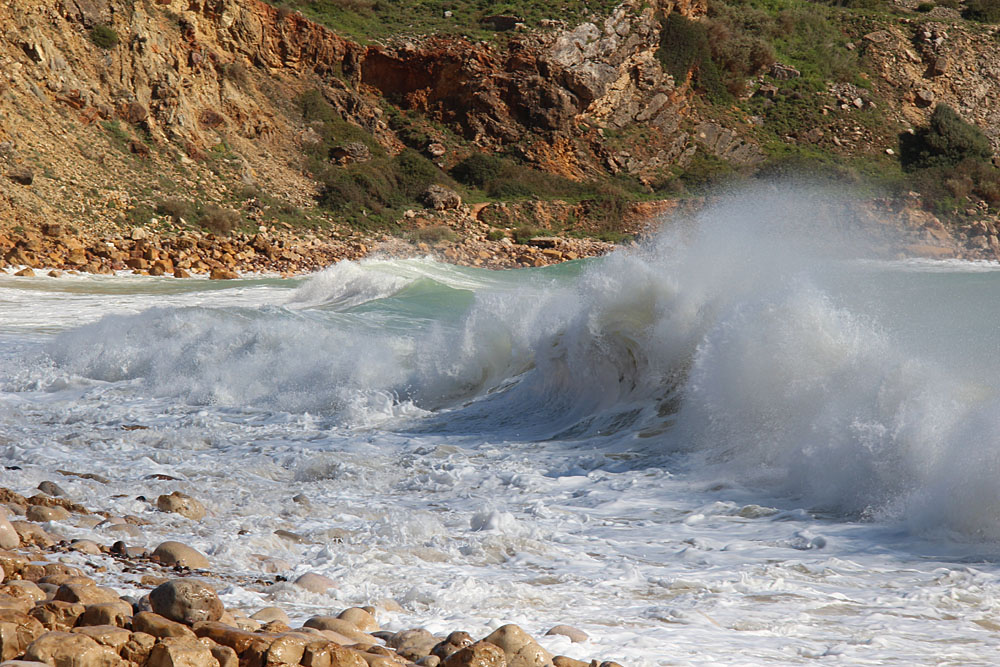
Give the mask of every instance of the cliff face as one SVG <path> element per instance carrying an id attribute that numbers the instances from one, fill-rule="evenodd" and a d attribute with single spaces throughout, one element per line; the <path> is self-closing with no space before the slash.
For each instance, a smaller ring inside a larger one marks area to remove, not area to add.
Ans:
<path id="1" fill-rule="evenodd" d="M 455 134 L 462 145 L 434 151 L 432 157 L 445 168 L 477 148 L 504 149 L 539 167 L 577 179 L 622 172 L 646 180 L 687 161 L 697 148 L 739 165 L 760 162 L 763 153 L 749 138 L 751 124 L 730 113 L 715 119 L 693 104 L 688 81 L 674 81 L 657 59 L 663 17 L 672 12 L 696 18 L 705 12 L 705 0 L 628 0 L 604 19 L 537 32 L 515 31 L 494 44 L 436 37 L 389 45 L 359 45 L 301 17 L 256 0 L 6 0 L 0 9 L 0 173 L 0 224 L 10 227 L 56 221 L 103 232 L 149 220 L 151 202 L 179 193 L 188 198 L 240 207 L 236 192 L 255 187 L 293 206 L 314 207 L 317 187 L 302 158 L 302 145 L 315 140 L 315 129 L 305 123 L 293 99 L 316 88 L 344 119 L 366 131 L 393 154 L 407 143 L 421 151 L 428 147 L 396 133 L 389 118 L 410 112 Z M 918 23 L 902 19 L 858 41 L 875 74 L 868 97 L 901 124 L 924 124 L 935 101 L 949 102 L 1000 145 L 1000 60 L 990 31 L 961 29 L 943 20 Z M 833 141 L 836 150 L 885 152 L 886 147 L 838 136 L 833 125 L 819 142 Z M 107 26 L 116 39 L 98 46 L 91 30 Z M 882 143 L 893 140 L 890 127 Z"/>
<path id="2" fill-rule="evenodd" d="M 0 217 L 13 225 L 51 220 L 111 228 L 138 202 L 137 190 L 157 189 L 152 170 L 216 200 L 234 187 L 234 173 L 242 184 L 258 184 L 301 205 L 309 205 L 315 186 L 294 160 L 304 131 L 291 100 L 305 89 L 316 88 L 349 121 L 366 129 L 393 151 L 402 147 L 381 117 L 388 102 L 457 128 L 466 139 L 486 148 L 517 144 L 524 155 L 553 170 L 577 177 L 620 164 L 597 135 L 580 127 L 621 127 L 637 120 L 663 129 L 662 140 L 644 150 L 655 164 L 676 160 L 685 141 L 674 136 L 685 98 L 655 61 L 662 12 L 700 13 L 702 4 L 624 4 L 601 23 L 586 23 L 568 30 L 514 36 L 508 48 L 453 39 L 429 39 L 417 45 L 361 47 L 302 17 L 255 0 L 157 0 L 149 4 L 112 0 L 11 0 L 0 6 L 2 82 L 0 128 L 0 167 L 33 173 L 30 187 L 3 178 L 0 184 Z M 119 42 L 100 49 L 89 34 L 97 26 L 111 26 Z M 223 154 L 224 169 L 205 160 Z"/>

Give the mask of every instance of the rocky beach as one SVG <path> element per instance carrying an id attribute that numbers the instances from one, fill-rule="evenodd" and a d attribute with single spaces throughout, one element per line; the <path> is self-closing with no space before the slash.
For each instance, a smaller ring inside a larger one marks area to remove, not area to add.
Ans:
<path id="1" fill-rule="evenodd" d="M 206 509 L 201 502 L 181 492 L 161 495 L 140 515 L 119 516 L 91 511 L 67 499 L 58 482 L 46 481 L 30 498 L 1 487 L 0 550 L 0 658 L 4 667 L 145 667 L 267 667 L 273 665 L 301 665 L 305 667 L 389 667 L 419 664 L 424 667 L 617 667 L 617 663 L 595 659 L 589 662 L 551 654 L 519 626 L 508 624 L 479 639 L 460 629 L 439 637 L 422 628 L 383 631 L 377 619 L 380 612 L 402 610 L 393 599 L 372 600 L 368 606 L 329 611 L 298 623 L 277 605 L 251 609 L 224 606 L 215 591 L 227 585 L 227 575 L 216 572 L 206 556 L 178 541 L 165 541 L 151 551 L 129 545 L 129 536 L 156 521 L 162 513 L 175 513 L 195 522 L 205 517 Z M 83 539 L 68 540 L 57 532 L 64 526 L 105 527 L 122 538 L 106 545 Z M 321 596 L 337 582 L 313 572 L 297 576 L 291 584 Z M 284 580 L 281 560 L 273 558 L 269 569 L 275 573 L 243 584 L 262 592 Z M 547 634 L 567 637 L 574 642 L 586 641 L 587 633 L 564 624 L 550 628 Z M 108 484 L 99 474 L 62 471 L 65 476 L 80 476 Z M 124 583 L 133 594 L 123 596 L 115 589 Z"/>

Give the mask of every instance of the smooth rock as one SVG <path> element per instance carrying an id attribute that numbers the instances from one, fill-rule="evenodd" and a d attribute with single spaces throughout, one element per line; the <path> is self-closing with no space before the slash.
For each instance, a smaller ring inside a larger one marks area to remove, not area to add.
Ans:
<path id="1" fill-rule="evenodd" d="M 460 649 L 445 659 L 442 663 L 443 667 L 507 667 L 504 651 L 492 643 L 481 641 Z"/>
<path id="2" fill-rule="evenodd" d="M 157 643 L 150 652 L 146 667 L 219 667 L 219 663 L 207 646 L 196 640 L 172 637 L 164 639 Z"/>
<path id="3" fill-rule="evenodd" d="M 227 646 L 221 646 L 213 642 L 209 648 L 213 657 L 218 661 L 220 667 L 239 667 L 239 657 L 233 649 Z"/>
<path id="4" fill-rule="evenodd" d="M 0 609 L 0 660 L 9 660 L 21 656 L 30 644 L 47 631 L 38 620 L 22 612 L 9 609 Z"/>
<path id="5" fill-rule="evenodd" d="M 421 628 L 401 631 L 392 635 L 386 642 L 388 646 L 395 649 L 398 654 L 414 662 L 430 655 L 433 648 L 442 640 L 425 629 Z"/>
<path id="6" fill-rule="evenodd" d="M 27 520 L 39 523 L 43 523 L 51 521 L 64 521 L 70 519 L 70 514 L 65 508 L 56 506 L 32 505 L 27 508 L 26 515 Z"/>
<path id="7" fill-rule="evenodd" d="M 263 623 L 267 623 L 271 621 L 280 621 L 288 625 L 292 622 L 286 612 L 280 608 L 271 606 L 273 607 L 265 607 L 250 616 L 249 618 Z"/>
<path id="8" fill-rule="evenodd" d="M 158 586 L 149 595 L 150 603 L 153 611 L 169 619 L 189 625 L 202 621 L 218 621 L 225 610 L 215 591 L 198 581 L 191 579 L 174 579 Z"/>
<path id="9" fill-rule="evenodd" d="M 308 591 L 315 593 L 324 593 L 335 586 L 335 582 L 331 578 L 312 572 L 308 572 L 295 579 L 294 584 Z"/>
<path id="10" fill-rule="evenodd" d="M 148 659 L 149 654 L 156 642 L 156 638 L 144 632 L 134 631 L 129 640 L 119 651 L 122 658 L 132 663 L 140 665 L 144 665 Z"/>
<path id="11" fill-rule="evenodd" d="M 131 605 L 122 599 L 115 602 L 100 603 L 87 605 L 86 609 L 77 621 L 77 626 L 110 626 L 125 627 L 132 622 L 133 611 Z"/>
<path id="12" fill-rule="evenodd" d="M 204 505 L 194 498 L 177 490 L 168 495 L 162 495 L 157 498 L 157 507 L 160 511 L 180 514 L 180 515 L 192 520 L 198 521 L 205 517 L 206 511 Z"/>
<path id="13" fill-rule="evenodd" d="M 467 647 L 473 644 L 473 640 L 470 634 L 464 631 L 452 631 L 445 640 L 440 642 L 432 648 L 431 654 L 437 656 L 443 660 L 452 654 L 463 648 Z"/>
<path id="14" fill-rule="evenodd" d="M 20 546 L 21 539 L 18 533 L 7 517 L 7 513 L 5 509 L 0 509 L 0 549 L 15 549 Z"/>
<path id="15" fill-rule="evenodd" d="M 166 541 L 157 546 L 152 555 L 160 560 L 160 562 L 169 565 L 179 565 L 193 569 L 208 569 L 210 566 L 208 559 L 202 554 L 196 550 L 182 543 L 174 541 Z"/>
<path id="16" fill-rule="evenodd" d="M 12 521 L 11 524 L 20 538 L 22 544 L 27 545 L 45 548 L 53 546 L 56 541 L 53 536 L 48 533 L 37 524 L 27 521 Z"/>
<path id="17" fill-rule="evenodd" d="M 74 627 L 78 618 L 85 612 L 84 604 L 53 600 L 35 606 L 29 613 L 35 618 L 47 629 L 55 631 L 67 631 Z"/>
<path id="18" fill-rule="evenodd" d="M 371 635 L 360 630 L 353 624 L 343 619 L 327 616 L 316 616 L 309 619 L 305 622 L 304 626 L 308 628 L 314 628 L 323 631 L 333 631 L 360 643 L 373 644 L 377 643 L 377 639 Z"/>
<path id="19" fill-rule="evenodd" d="M 108 588 L 80 583 L 67 583 L 59 586 L 53 600 L 75 603 L 79 603 L 84 605 L 117 602 L 120 598 L 116 591 Z"/>
<path id="20" fill-rule="evenodd" d="M 553 658 L 553 664 L 557 667 L 591 667 L 591 663 L 578 660 L 560 655 Z"/>
<path id="21" fill-rule="evenodd" d="M 578 643 L 586 641 L 589 637 L 588 633 L 568 625 L 557 625 L 550 629 L 546 633 L 547 636 L 556 635 L 560 635 L 568 637 L 572 643 Z"/>
<path id="22" fill-rule="evenodd" d="M 499 628 L 482 640 L 495 645 L 502 649 L 506 657 L 507 667 L 551 667 L 553 656 L 518 626 L 513 624 L 508 624 Z"/>
<path id="23" fill-rule="evenodd" d="M 73 540 L 68 548 L 73 551 L 77 551 L 83 553 L 91 555 L 101 555 L 102 553 L 100 547 L 97 543 L 90 540 L 82 539 L 77 540 Z"/>
<path id="24" fill-rule="evenodd" d="M 100 626 L 79 626 L 70 631 L 76 634 L 81 634 L 89 637 L 102 645 L 111 647 L 116 653 L 127 643 L 131 636 L 131 631 L 117 626 L 105 625 Z"/>
<path id="25" fill-rule="evenodd" d="M 171 620 L 153 612 L 140 612 L 135 615 L 132 622 L 133 630 L 151 635 L 159 638 L 170 637 L 191 638 L 195 637 L 195 633 L 184 624 Z"/>
<path id="26" fill-rule="evenodd" d="M 93 639 L 84 635 L 65 632 L 48 632 L 34 641 L 25 652 L 25 659 L 44 662 L 54 667 L 119 667 L 122 663 L 121 659 L 114 650 L 107 646 L 103 646 Z"/>
<path id="27" fill-rule="evenodd" d="M 331 646 L 330 651 L 330 667 L 369 667 L 369 664 L 360 652 L 337 646 Z"/>
<path id="28" fill-rule="evenodd" d="M 50 496 L 57 497 L 66 497 L 68 495 L 64 489 L 54 482 L 46 480 L 40 483 L 37 488 L 44 493 Z"/>
<path id="29" fill-rule="evenodd" d="M 353 607 L 345 610 L 338 614 L 337 618 L 352 623 L 355 627 L 363 632 L 370 633 L 378 631 L 380 627 L 374 616 L 366 610 L 358 607 Z"/>

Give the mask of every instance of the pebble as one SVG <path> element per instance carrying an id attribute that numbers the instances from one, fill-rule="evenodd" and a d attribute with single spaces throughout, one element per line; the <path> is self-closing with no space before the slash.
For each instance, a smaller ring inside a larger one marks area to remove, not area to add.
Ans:
<path id="1" fill-rule="evenodd" d="M 0 548 L 8 550 L 17 548 L 20 544 L 21 540 L 20 536 L 7 517 L 6 511 L 0 508 Z"/>
<path id="2" fill-rule="evenodd" d="M 547 636 L 556 635 L 560 635 L 568 637 L 572 643 L 580 643 L 589 640 L 589 635 L 585 632 L 569 625 L 557 625 L 550 629 L 546 633 Z"/>

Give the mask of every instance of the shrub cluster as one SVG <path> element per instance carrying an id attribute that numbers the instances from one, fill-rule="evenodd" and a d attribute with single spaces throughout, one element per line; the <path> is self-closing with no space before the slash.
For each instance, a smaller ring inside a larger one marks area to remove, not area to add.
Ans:
<path id="1" fill-rule="evenodd" d="M 1000 0 L 966 0 L 965 7 L 963 14 L 965 18 L 985 23 L 1000 23 Z"/>
<path id="2" fill-rule="evenodd" d="M 900 160 L 904 170 L 910 172 L 917 188 L 934 209 L 945 212 L 959 208 L 969 197 L 978 197 L 992 206 L 1000 206 L 1000 171 L 991 162 L 993 152 L 989 140 L 977 127 L 965 121 L 949 106 L 940 104 L 935 107 L 928 126 L 914 132 L 900 135 Z"/>
<path id="3" fill-rule="evenodd" d="M 89 37 L 94 44 L 100 48 L 105 49 L 109 49 L 115 46 L 119 43 L 119 37 L 115 30 L 109 26 L 104 24 L 94 26 L 89 33 Z"/>

